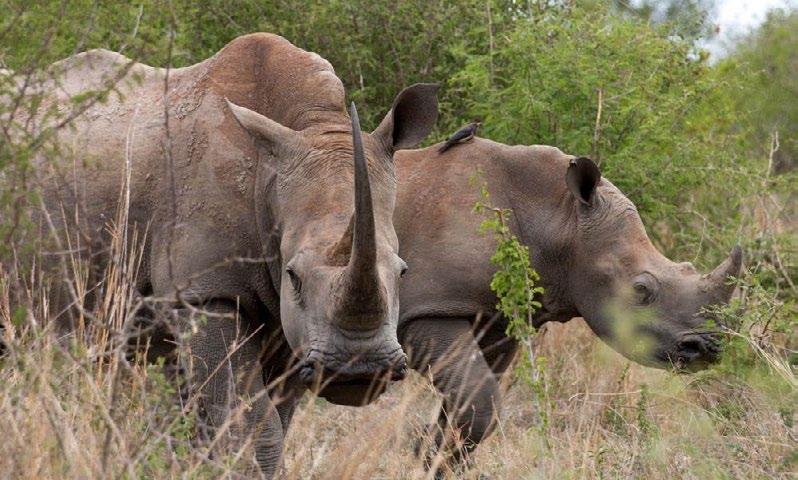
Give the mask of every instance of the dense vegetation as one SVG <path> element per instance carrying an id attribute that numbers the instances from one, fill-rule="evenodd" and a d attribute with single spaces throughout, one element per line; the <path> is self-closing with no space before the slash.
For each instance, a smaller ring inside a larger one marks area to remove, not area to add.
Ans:
<path id="1" fill-rule="evenodd" d="M 727 354 L 719 366 L 687 380 L 635 367 L 599 368 L 594 363 L 580 370 L 557 346 L 573 348 L 584 362 L 607 360 L 589 338 L 540 341 L 542 362 L 533 385 L 516 384 L 515 400 L 528 417 L 510 414 L 508 420 L 530 428 L 500 436 L 479 460 L 500 477 L 518 475 L 558 477 L 557 464 L 572 477 L 690 476 L 662 459 L 664 455 L 693 466 L 697 477 L 787 477 L 798 469 L 795 451 L 798 349 L 798 206 L 798 12 L 772 12 L 760 29 L 741 39 L 728 57 L 715 60 L 697 46 L 696 39 L 711 32 L 701 2 L 682 1 L 658 14 L 617 1 L 411 0 L 295 1 L 291 0 L 191 1 L 98 2 L 89 0 L 38 2 L 0 0 L 0 66 L 32 81 L 50 63 L 88 48 L 105 47 L 149 64 L 178 67 L 204 60 L 238 35 L 254 31 L 272 31 L 330 60 L 360 110 L 364 128 L 374 128 L 398 90 L 412 82 L 442 82 L 441 119 L 435 142 L 474 117 L 483 120 L 482 136 L 510 144 L 548 144 L 596 159 L 605 174 L 635 202 L 656 246 L 671 258 L 694 261 L 703 269 L 718 262 L 736 242 L 745 247 L 746 269 L 736 301 L 719 313 L 737 328 L 729 333 Z M 19 103 L 19 86 L 0 72 L 0 316 L 9 353 L 0 363 L 0 428 L 19 438 L 7 447 L 16 454 L 0 459 L 0 476 L 178 476 L 184 471 L 215 476 L 229 466 L 199 467 L 205 459 L 189 447 L 189 420 L 174 423 L 173 388 L 150 367 L 101 362 L 96 346 L 62 353 L 48 340 L 42 306 L 47 284 L 36 276 L 34 232 L 29 231 L 27 208 L 37 204 L 30 161 L 34 156 L 58 154 L 45 135 L 30 135 L 16 110 L 37 109 L 35 98 Z M 305 427 L 321 407 L 310 403 L 293 432 L 295 450 L 321 427 Z M 289 451 L 290 472 L 322 478 L 331 460 L 321 460 L 311 469 Z M 574 408 L 575 394 L 597 388 L 612 400 Z M 375 460 L 372 471 L 389 476 L 396 463 Z M 407 409 L 419 387 L 412 384 L 396 403 Z M 571 441 L 589 451 L 589 458 L 563 446 Z M 401 425 L 385 437 L 408 439 Z M 501 446 L 501 440 L 529 452 L 525 456 Z M 102 97 L 75 99 L 75 110 Z M 529 440 L 529 435 L 552 437 L 545 445 Z M 619 452 L 626 446 L 636 455 L 631 460 Z M 339 426 L 327 433 L 346 439 Z M 133 440 L 142 435 L 149 439 L 139 448 Z M 39 453 L 23 454 L 34 443 Z M 353 478 L 366 474 L 354 467 Z M 381 452 L 391 452 L 389 439 Z M 542 428 L 539 419 L 553 418 Z"/>

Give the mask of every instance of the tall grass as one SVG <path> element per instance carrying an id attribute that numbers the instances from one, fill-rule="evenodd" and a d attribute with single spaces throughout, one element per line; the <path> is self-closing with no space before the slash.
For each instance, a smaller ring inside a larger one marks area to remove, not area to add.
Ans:
<path id="1" fill-rule="evenodd" d="M 736 333 L 743 340 L 718 367 L 697 375 L 680 375 L 633 365 L 600 342 L 579 319 L 566 324 L 545 326 L 535 340 L 536 355 L 545 357 L 545 402 L 529 383 L 511 373 L 503 379 L 508 392 L 496 432 L 476 450 L 473 468 L 460 475 L 468 479 L 486 473 L 492 478 L 794 478 L 798 468 L 795 376 L 780 339 L 764 341 L 750 334 Z M 5 432 L 0 466 L 0 478 L 235 478 L 244 466 L 248 452 L 212 453 L 212 440 L 198 434 L 198 419 L 190 397 L 160 364 L 152 364 L 122 348 L 124 328 L 97 329 L 68 343 L 57 341 L 46 320 L 30 310 L 23 314 L 12 306 L 7 273 L 0 279 L 0 317 L 5 327 L 6 354 L 0 361 L 0 431 Z M 285 447 L 285 476 L 290 479 L 431 478 L 413 451 L 426 425 L 435 421 L 440 403 L 426 378 L 416 374 L 392 387 L 376 404 L 360 408 L 338 407 L 307 395 L 296 412 Z M 127 291 L 115 290 L 108 301 L 123 309 L 130 307 Z M 115 309 L 105 302 L 97 306 L 110 318 Z M 32 288 L 25 295 L 31 299 L 47 295 Z M 548 420 L 543 430 L 540 424 L 544 414 Z"/>
<path id="2" fill-rule="evenodd" d="M 536 394 L 527 382 L 510 380 L 505 412 L 494 435 L 480 446 L 474 458 L 476 466 L 464 478 L 478 478 L 481 473 L 493 478 L 631 478 L 794 478 L 798 464 L 793 410 L 787 416 L 767 390 L 713 372 L 700 376 L 681 376 L 631 364 L 597 340 L 580 319 L 567 324 L 546 326 L 539 337 L 538 353 L 550 359 L 547 368 L 549 404 L 545 405 L 550 422 L 543 439 L 539 430 L 541 415 L 533 400 Z M 378 404 L 355 410 L 335 407 L 307 398 L 288 437 L 286 453 L 290 478 L 390 478 L 415 479 L 430 478 L 413 454 L 413 445 L 422 425 L 434 420 L 437 405 L 425 379 L 415 376 L 392 389 Z"/>
<path id="3" fill-rule="evenodd" d="M 508 393 L 496 432 L 475 451 L 472 468 L 449 476 L 476 479 L 483 473 L 493 478 L 796 478 L 798 455 L 796 348 L 798 340 L 794 286 L 790 277 L 794 256 L 792 227 L 771 225 L 783 207 L 779 199 L 768 195 L 762 207 L 746 214 L 758 220 L 746 224 L 742 237 L 758 239 L 734 303 L 716 312 L 730 327 L 724 360 L 707 372 L 684 376 L 634 365 L 598 341 L 581 320 L 544 327 L 534 339 L 535 358 L 547 360 L 538 364 L 534 383 L 523 377 L 523 368 L 503 378 Z M 239 478 L 253 466 L 248 445 L 219 452 L 220 436 L 204 429 L 193 394 L 185 387 L 185 377 L 163 361 L 148 364 L 145 349 L 130 349 L 137 313 L 158 300 L 139 297 L 133 288 L 140 265 L 141 232 L 127 231 L 127 183 L 120 185 L 119 212 L 108 224 L 109 259 L 96 279 L 89 274 L 91 268 L 70 244 L 57 246 L 57 274 L 47 267 L 46 232 L 57 222 L 48 219 L 44 233 L 32 231 L 34 241 L 22 252 L 23 242 L 14 242 L 0 264 L 0 321 L 5 352 L 0 359 L 0 432 L 6 432 L 0 463 L 0 478 Z M 334 406 L 309 395 L 302 400 L 286 439 L 283 474 L 289 479 L 432 479 L 413 449 L 430 446 L 425 427 L 436 420 L 440 403 L 428 380 L 416 374 L 392 388 L 375 404 L 359 409 Z M 66 280 L 79 327 L 70 340 L 61 339 L 49 312 L 54 301 L 52 285 Z M 171 316 L 156 309 L 153 313 L 168 322 Z M 95 300 L 85 303 L 84 294 L 91 291 Z"/>

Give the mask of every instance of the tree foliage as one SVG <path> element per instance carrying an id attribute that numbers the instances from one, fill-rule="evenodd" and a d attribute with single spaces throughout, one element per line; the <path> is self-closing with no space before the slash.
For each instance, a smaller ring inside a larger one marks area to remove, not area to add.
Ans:
<path id="1" fill-rule="evenodd" d="M 798 166 L 798 104 L 795 100 L 798 93 L 798 20 L 798 11 L 775 10 L 770 12 L 762 26 L 741 39 L 730 57 L 721 61 L 717 68 L 718 75 L 724 77 L 735 90 L 733 110 L 744 114 L 735 120 L 736 129 L 748 135 L 747 140 L 758 148 L 761 155 L 767 155 L 771 136 L 778 132 L 779 146 L 773 167 L 773 173 L 785 173 Z"/>

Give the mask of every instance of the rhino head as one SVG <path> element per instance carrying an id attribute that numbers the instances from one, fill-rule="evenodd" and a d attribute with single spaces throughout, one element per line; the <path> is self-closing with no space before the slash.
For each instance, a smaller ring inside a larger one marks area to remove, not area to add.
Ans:
<path id="1" fill-rule="evenodd" d="M 712 273 L 702 275 L 689 263 L 675 263 L 664 256 L 651 244 L 634 204 L 608 181 L 602 178 L 596 164 L 587 158 L 571 159 L 566 175 L 566 182 L 573 200 L 576 223 L 572 249 L 573 253 L 568 285 L 574 305 L 595 333 L 628 358 L 646 365 L 664 368 L 672 367 L 693 371 L 704 367 L 716 360 L 719 353 L 718 329 L 712 327 L 704 313 L 706 306 L 728 303 L 735 288 L 727 280 L 738 275 L 741 267 L 741 250 L 738 245 Z"/>
<path id="2" fill-rule="evenodd" d="M 253 111 L 229 104 L 239 123 L 258 139 L 260 148 L 267 148 L 266 155 L 276 158 L 273 193 L 266 211 L 279 230 L 279 267 L 271 275 L 280 292 L 280 318 L 284 334 L 299 363 L 299 378 L 307 386 L 334 403 L 354 405 L 370 402 L 384 390 L 386 381 L 404 378 L 407 369 L 406 356 L 397 340 L 398 304 L 397 284 L 407 267 L 398 254 L 398 243 L 392 221 L 396 192 L 396 179 L 393 158 L 394 150 L 414 147 L 430 132 L 437 118 L 437 85 L 417 84 L 406 89 L 398 95 L 389 113 L 372 133 L 362 133 L 354 103 L 347 122 L 327 122 L 296 132 Z"/>

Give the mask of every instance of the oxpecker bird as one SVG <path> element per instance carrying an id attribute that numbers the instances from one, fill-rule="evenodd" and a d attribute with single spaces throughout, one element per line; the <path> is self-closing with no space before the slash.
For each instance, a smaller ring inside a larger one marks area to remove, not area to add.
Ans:
<path id="1" fill-rule="evenodd" d="M 446 139 L 448 140 L 438 149 L 438 153 L 443 153 L 455 144 L 462 143 L 469 141 L 473 138 L 481 124 L 478 120 L 463 127 Z"/>

